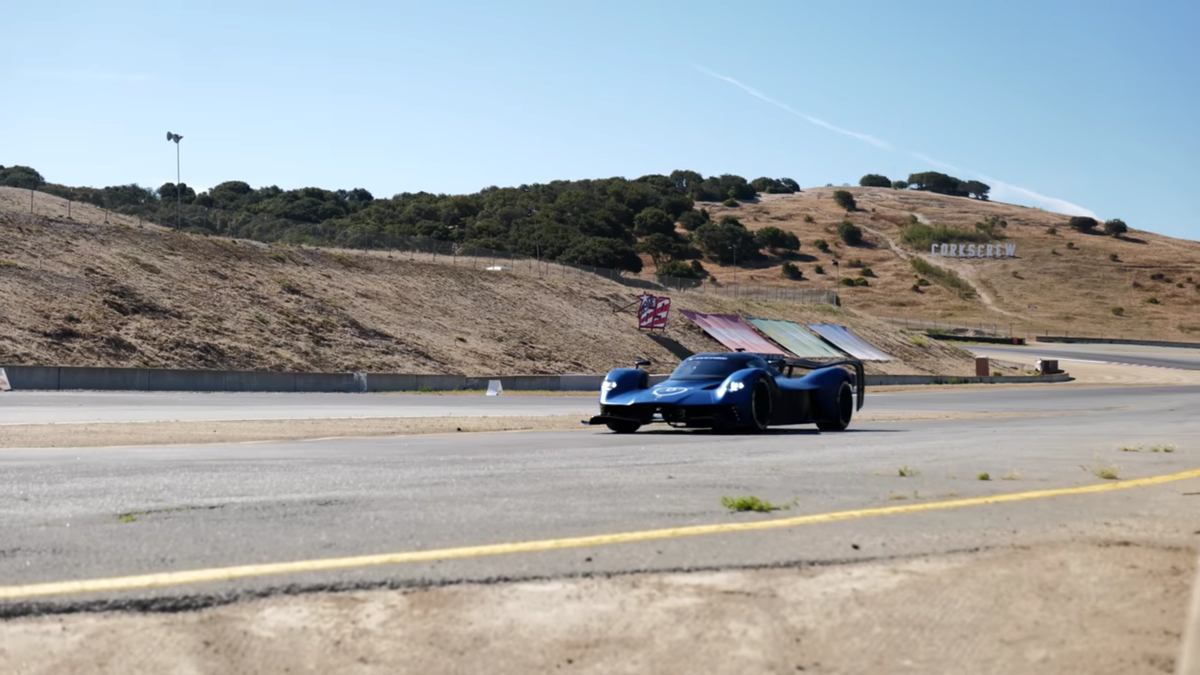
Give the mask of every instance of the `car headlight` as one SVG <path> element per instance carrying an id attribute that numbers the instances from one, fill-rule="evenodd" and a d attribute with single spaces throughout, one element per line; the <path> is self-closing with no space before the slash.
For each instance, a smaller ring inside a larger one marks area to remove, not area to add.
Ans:
<path id="1" fill-rule="evenodd" d="M 602 384 L 602 391 L 607 392 L 612 390 L 616 388 L 617 384 L 615 381 L 605 380 Z"/>
<path id="2" fill-rule="evenodd" d="M 733 392 L 738 391 L 744 389 L 745 385 L 743 382 L 733 382 L 729 384 L 728 391 Z"/>

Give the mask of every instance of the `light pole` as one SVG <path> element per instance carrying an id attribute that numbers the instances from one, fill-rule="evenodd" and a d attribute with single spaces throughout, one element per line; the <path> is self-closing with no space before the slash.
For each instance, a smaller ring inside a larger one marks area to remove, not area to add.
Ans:
<path id="1" fill-rule="evenodd" d="M 177 147 L 177 179 L 176 183 L 177 199 L 177 207 L 176 230 L 180 229 L 181 198 L 180 175 L 180 153 L 179 146 L 182 136 L 168 131 L 166 137 L 169 142 L 174 141 Z"/>

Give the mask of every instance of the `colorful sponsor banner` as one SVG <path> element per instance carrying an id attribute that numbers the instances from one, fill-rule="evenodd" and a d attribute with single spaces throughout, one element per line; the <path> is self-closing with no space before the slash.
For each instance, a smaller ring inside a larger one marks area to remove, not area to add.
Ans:
<path id="1" fill-rule="evenodd" d="M 878 349 L 862 338 L 845 327 L 839 325 L 811 324 L 806 327 L 851 356 L 862 361 L 890 361 L 894 358 Z"/>
<path id="2" fill-rule="evenodd" d="M 646 294 L 637 296 L 640 302 L 638 312 L 640 329 L 650 329 L 665 330 L 670 309 L 671 302 L 669 297 Z"/>
<path id="3" fill-rule="evenodd" d="M 748 324 L 736 315 L 716 314 L 707 314 L 682 310 L 682 314 L 695 323 L 711 336 L 723 345 L 734 351 L 741 349 L 752 353 L 786 355 L 786 353 L 760 335 Z"/>
<path id="4" fill-rule="evenodd" d="M 845 358 L 846 355 L 807 330 L 801 325 L 791 321 L 755 318 L 747 318 L 748 323 L 795 355 L 802 358 Z"/>

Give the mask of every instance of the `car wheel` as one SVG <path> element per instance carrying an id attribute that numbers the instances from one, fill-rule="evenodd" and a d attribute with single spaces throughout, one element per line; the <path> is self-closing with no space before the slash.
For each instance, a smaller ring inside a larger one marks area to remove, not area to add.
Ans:
<path id="1" fill-rule="evenodd" d="M 621 434 L 634 433 L 640 428 L 641 424 L 633 421 L 615 420 L 606 422 L 606 426 L 615 433 Z"/>
<path id="2" fill-rule="evenodd" d="M 854 397 L 851 385 L 847 382 L 843 380 L 838 392 L 836 402 L 838 417 L 837 421 L 830 421 L 818 422 L 817 427 L 822 431 L 844 431 L 849 425 L 853 414 L 854 406 Z"/>
<path id="3" fill-rule="evenodd" d="M 770 386 L 765 379 L 760 378 L 752 385 L 750 405 L 753 429 L 757 431 L 765 431 L 770 423 L 773 404 Z"/>

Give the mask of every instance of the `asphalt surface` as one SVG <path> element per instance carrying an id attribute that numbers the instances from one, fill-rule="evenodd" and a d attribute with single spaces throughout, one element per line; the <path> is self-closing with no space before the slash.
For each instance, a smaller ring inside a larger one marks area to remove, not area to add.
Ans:
<path id="1" fill-rule="evenodd" d="M 846 433 L 819 433 L 805 426 L 756 436 L 730 436 L 672 430 L 624 436 L 587 428 L 576 432 L 480 434 L 255 444 L 124 448 L 0 450 L 0 586 L 534 540 L 759 519 L 1102 483 L 1089 468 L 1116 463 L 1124 480 L 1197 468 L 1195 439 L 1200 438 L 1200 386 L 1088 389 L 967 390 L 868 397 L 869 411 L 962 411 L 1027 413 L 1031 416 L 896 423 L 859 423 Z M 124 592 L 103 597 L 121 604 L 166 597 L 168 602 L 205 604 L 212 599 L 193 595 L 267 592 L 292 585 L 316 588 L 792 563 L 816 563 L 963 550 L 1078 532 L 1138 517 L 1160 526 L 1196 513 L 1199 485 L 1191 480 L 1163 486 L 784 529 L 459 560 L 369 567 Z M 477 413 L 482 397 L 395 397 L 377 397 L 398 408 Z M 753 495 L 793 507 L 773 514 L 729 513 L 719 503 L 722 496 Z M 514 397 L 486 405 L 591 410 L 589 399 Z M 362 410 L 366 394 L 324 398 L 297 397 L 312 409 Z M 0 613 L 18 614 L 46 605 L 6 603 Z M 60 608 L 99 596 L 67 596 L 47 601 Z M 1116 447 L 1142 443 L 1147 451 L 1129 454 Z M 1151 453 L 1153 444 L 1174 444 L 1178 451 Z M 239 398 L 241 414 L 258 414 L 245 401 Z M 198 395 L 178 400 L 218 400 L 219 395 Z M 899 477 L 901 466 L 917 475 Z"/>
<path id="2" fill-rule="evenodd" d="M 1027 346 L 980 345 L 967 345 L 968 349 L 981 355 L 1008 356 L 1017 356 L 1036 359 L 1041 358 L 1058 359 L 1062 361 L 1085 361 L 1194 370 L 1200 370 L 1200 349 L 1163 348 L 1128 345 L 1035 343 Z"/>

